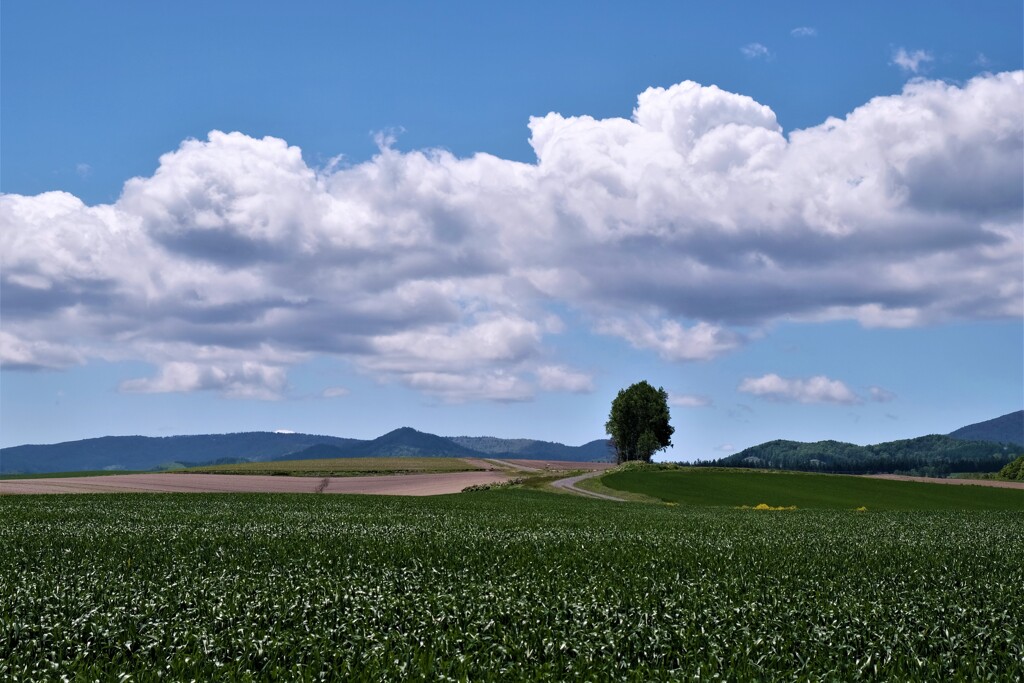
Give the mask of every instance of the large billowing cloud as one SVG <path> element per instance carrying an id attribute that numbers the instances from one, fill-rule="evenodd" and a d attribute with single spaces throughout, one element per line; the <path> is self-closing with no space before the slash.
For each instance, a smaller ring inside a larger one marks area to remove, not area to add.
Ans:
<path id="1" fill-rule="evenodd" d="M 100 359 L 143 359 L 155 365 L 154 375 L 125 382 L 123 390 L 144 392 L 213 389 L 234 396 L 270 397 L 287 390 L 287 367 L 321 353 L 349 359 L 359 370 L 448 399 L 523 400 L 539 391 L 586 391 L 591 377 L 554 352 L 551 339 L 566 327 L 555 311 L 571 310 L 596 333 L 612 335 L 673 361 L 707 360 L 749 342 L 751 329 L 779 319 L 814 321 L 852 319 L 869 326 L 905 326 L 1022 315 L 1022 188 L 1024 184 L 1024 73 L 983 75 L 961 86 L 914 80 L 898 95 L 876 98 L 844 117 L 785 135 L 770 108 L 743 96 L 689 82 L 642 92 L 631 119 L 548 116 L 530 119 L 534 165 L 481 154 L 461 159 L 442 151 L 401 153 L 383 141 L 376 157 L 349 167 L 313 169 L 283 140 L 217 132 L 163 156 L 153 177 L 130 179 L 117 203 L 90 207 L 65 192 L 0 197 L 3 327 L 0 357 L 7 368 L 54 368 Z"/>

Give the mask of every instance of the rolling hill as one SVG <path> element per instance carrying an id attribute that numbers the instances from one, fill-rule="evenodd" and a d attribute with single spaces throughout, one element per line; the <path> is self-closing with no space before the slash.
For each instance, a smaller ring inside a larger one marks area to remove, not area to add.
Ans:
<path id="1" fill-rule="evenodd" d="M 299 452 L 276 458 L 277 460 L 361 457 L 481 457 L 481 452 L 464 447 L 446 438 L 423 432 L 404 426 L 370 441 L 358 441 L 341 445 L 333 444 L 318 444 Z"/>

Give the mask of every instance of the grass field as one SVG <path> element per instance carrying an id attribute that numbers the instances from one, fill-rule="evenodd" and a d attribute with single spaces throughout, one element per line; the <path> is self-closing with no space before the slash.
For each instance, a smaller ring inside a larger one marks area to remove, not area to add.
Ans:
<path id="1" fill-rule="evenodd" d="M 602 484 L 610 489 L 635 493 L 682 505 L 705 506 L 753 507 L 761 503 L 776 507 L 794 506 L 813 509 L 854 509 L 865 506 L 870 510 L 1013 510 L 1024 511 L 1024 490 L 996 489 L 977 486 L 963 486 L 882 480 L 850 476 L 696 468 L 686 468 L 677 470 L 654 470 L 638 469 L 615 472 L 601 477 Z"/>
<path id="2" fill-rule="evenodd" d="M 177 470 L 181 472 L 231 474 L 248 474 L 321 477 L 328 476 L 350 476 L 413 473 L 438 473 L 468 471 L 481 469 L 463 459 L 446 457 L 391 457 L 389 458 L 347 458 L 273 461 L 199 467 Z"/>
<path id="3" fill-rule="evenodd" d="M 24 496 L 0 498 L 0 680 L 257 680 L 709 680 L 716 675 L 732 680 L 1019 680 L 1024 674 L 1024 550 L 1022 513 L 1006 511 L 938 512 L 811 510 L 765 515 L 727 508 L 626 504 L 508 489 L 426 499 L 300 495 L 214 495 Z"/>

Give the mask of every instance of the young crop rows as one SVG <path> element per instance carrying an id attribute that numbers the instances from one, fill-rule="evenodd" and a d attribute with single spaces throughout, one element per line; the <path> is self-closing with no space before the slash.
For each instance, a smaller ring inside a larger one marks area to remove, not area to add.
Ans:
<path id="1" fill-rule="evenodd" d="M 1024 672 L 1024 512 L 945 512 L 759 511 L 609 503 L 521 490 L 502 490 L 426 499 L 298 495 L 142 495 L 3 497 L 0 506 L 0 679 L 5 680 L 424 680 L 709 680 L 717 674 L 729 680 L 1021 680 Z"/>

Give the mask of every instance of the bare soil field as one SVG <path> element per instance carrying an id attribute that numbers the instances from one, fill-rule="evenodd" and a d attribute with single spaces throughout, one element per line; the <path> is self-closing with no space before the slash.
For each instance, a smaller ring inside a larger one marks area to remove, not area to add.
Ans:
<path id="1" fill-rule="evenodd" d="M 979 479 L 967 479 L 937 478 L 884 474 L 877 474 L 875 475 L 861 475 L 870 478 L 887 479 L 901 481 L 912 481 L 926 483 L 954 485 L 972 485 L 1002 488 L 1024 489 L 1024 482 L 1017 482 Z"/>
<path id="2" fill-rule="evenodd" d="M 174 473 L 163 473 L 67 478 L 11 480 L 0 481 L 0 495 L 63 493 L 186 492 L 197 493 L 232 492 L 275 493 L 335 493 L 422 496 L 456 493 L 468 486 L 497 483 L 508 480 L 505 474 L 484 471 L 431 474 L 417 474 L 327 478 L 323 479 L 311 477 Z"/>
<path id="3" fill-rule="evenodd" d="M 475 459 L 444 457 L 356 457 L 316 459 L 261 461 L 233 464 L 200 466 L 189 468 L 184 472 L 208 474 L 229 474 L 326 477 L 441 473 L 458 472 L 479 469 L 495 469 L 491 465 Z"/>

